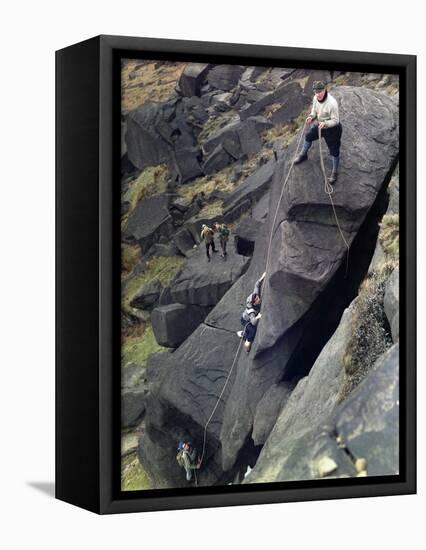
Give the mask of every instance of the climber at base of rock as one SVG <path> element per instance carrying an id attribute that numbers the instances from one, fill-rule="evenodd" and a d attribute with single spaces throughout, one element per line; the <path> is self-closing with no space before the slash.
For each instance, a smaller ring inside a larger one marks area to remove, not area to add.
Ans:
<path id="1" fill-rule="evenodd" d="M 254 290 L 247 298 L 246 303 L 246 307 L 243 312 L 240 319 L 243 330 L 238 331 L 237 334 L 239 337 L 244 339 L 244 347 L 247 354 L 250 350 L 255 337 L 257 329 L 257 324 L 261 317 L 260 309 L 261 305 L 261 286 L 266 275 L 265 271 L 260 278 L 255 282 Z"/>
<path id="2" fill-rule="evenodd" d="M 342 126 L 339 119 L 339 113 L 338 104 L 335 98 L 329 94 L 323 81 L 314 81 L 313 88 L 315 94 L 311 112 L 306 120 L 306 124 L 313 125 L 306 134 L 302 151 L 295 159 L 294 164 L 299 164 L 308 158 L 307 154 L 312 145 L 312 142 L 319 139 L 319 128 L 327 144 L 332 162 L 332 172 L 328 180 L 332 185 L 337 181 L 342 130 Z M 313 124 L 316 119 L 317 123 Z"/>
<path id="3" fill-rule="evenodd" d="M 200 461 L 196 462 L 197 454 L 197 450 L 191 446 L 189 442 L 185 441 L 181 441 L 178 445 L 178 453 L 176 459 L 179 465 L 185 469 L 186 473 L 186 480 L 191 481 L 193 474 L 193 470 L 200 469 Z"/>
<path id="4" fill-rule="evenodd" d="M 214 239 L 214 233 L 213 229 L 212 229 L 205 224 L 202 225 L 202 230 L 200 236 L 202 240 L 204 240 L 206 248 L 206 253 L 208 261 L 209 263 L 211 258 L 210 257 L 209 250 L 211 246 L 213 253 L 219 252 L 216 249 Z"/>
<path id="5" fill-rule="evenodd" d="M 226 248 L 229 237 L 230 232 L 226 224 L 224 223 L 220 224 L 217 222 L 215 222 L 214 227 L 215 231 L 219 234 L 219 242 L 222 250 L 221 257 L 225 258 L 227 254 Z"/>

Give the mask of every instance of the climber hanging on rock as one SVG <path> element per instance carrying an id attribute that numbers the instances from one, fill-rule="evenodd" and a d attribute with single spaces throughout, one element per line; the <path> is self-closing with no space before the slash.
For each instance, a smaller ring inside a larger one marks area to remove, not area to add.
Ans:
<path id="1" fill-rule="evenodd" d="M 178 452 L 176 458 L 179 465 L 185 469 L 186 473 L 186 477 L 187 481 L 191 481 L 193 474 L 193 470 L 197 470 L 200 469 L 201 463 L 199 460 L 197 462 L 197 450 L 187 441 L 181 441 L 178 445 Z"/>
<path id="2" fill-rule="evenodd" d="M 338 103 L 334 97 L 328 93 L 324 82 L 320 81 L 314 81 L 313 88 L 315 94 L 311 112 L 306 120 L 306 124 L 312 125 L 306 134 L 302 151 L 295 160 L 293 164 L 299 164 L 308 158 L 307 154 L 312 145 L 313 141 L 318 140 L 319 136 L 319 129 L 327 144 L 332 162 L 332 172 L 328 180 L 333 185 L 337 180 L 342 130 L 342 126 L 339 119 Z"/>
<path id="3" fill-rule="evenodd" d="M 213 253 L 219 252 L 216 249 L 214 239 L 214 233 L 213 229 L 212 229 L 205 224 L 202 225 L 202 230 L 200 236 L 202 240 L 204 240 L 206 248 L 206 253 L 208 261 L 209 263 L 210 261 L 210 255 L 209 250 L 211 246 Z"/>
<path id="4" fill-rule="evenodd" d="M 226 250 L 227 244 L 229 237 L 230 232 L 226 224 L 224 223 L 220 224 L 216 221 L 214 225 L 215 230 L 219 235 L 219 242 L 222 250 L 221 257 L 225 258 L 227 256 L 227 252 Z"/>
<path id="5" fill-rule="evenodd" d="M 250 351 L 252 343 L 254 340 L 257 329 L 257 324 L 261 317 L 260 309 L 261 305 L 261 286 L 266 275 L 265 271 L 260 278 L 256 281 L 253 292 L 247 297 L 246 306 L 242 314 L 240 320 L 244 330 L 237 331 L 237 335 L 244 340 L 244 348 L 247 353 Z"/>

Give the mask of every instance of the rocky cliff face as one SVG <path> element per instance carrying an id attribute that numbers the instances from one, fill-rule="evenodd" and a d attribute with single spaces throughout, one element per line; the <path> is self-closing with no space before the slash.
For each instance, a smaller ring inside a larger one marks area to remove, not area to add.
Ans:
<path id="1" fill-rule="evenodd" d="M 199 486 L 240 482 L 248 465 L 253 469 L 243 483 L 348 475 L 384 475 L 398 471 L 398 251 L 395 242 L 398 232 L 397 160 L 399 139 L 397 101 L 383 92 L 382 77 L 373 82 L 375 90 L 365 86 L 367 78 L 350 87 L 350 75 L 312 74 L 298 70 L 195 65 L 182 69 L 177 96 L 162 103 L 145 105 L 127 115 L 127 158 L 137 169 L 135 174 L 123 176 L 124 191 L 130 196 L 140 173 L 150 166 L 165 165 L 170 176 L 165 193 L 145 195 L 123 215 L 124 236 L 129 246 L 139 246 L 143 252 L 124 284 L 124 290 L 138 296 L 125 311 L 130 323 L 151 322 L 161 344 L 174 348 L 173 353 L 148 354 L 144 373 L 144 430 L 137 454 L 154 487 L 179 487 L 187 484 L 175 459 L 177 441 L 189 437 L 200 450 L 206 442 L 203 466 L 198 475 Z M 318 142 L 314 143 L 306 163 L 292 167 L 314 76 L 331 82 L 333 95 L 338 99 L 343 130 L 340 174 L 332 195 L 340 226 L 351 248 L 346 269 L 345 247 L 337 227 L 320 168 Z M 268 247 L 271 242 L 267 277 L 263 288 L 262 317 L 251 353 L 237 353 L 241 311 L 256 279 L 265 271 Z M 137 295 L 139 274 L 149 272 L 149 258 L 158 244 L 187 259 L 152 295 L 147 309 L 145 291 Z M 231 245 L 226 262 L 216 257 L 207 265 L 203 246 L 198 247 L 200 225 L 214 220 L 227 221 L 236 237 L 236 251 Z M 186 315 L 192 316 L 186 332 L 177 326 Z M 204 435 L 205 424 L 219 399 L 218 407 Z M 290 169 L 291 174 L 279 202 L 283 183 Z M 359 415 L 366 419 L 362 429 L 359 425 Z M 197 194 L 189 195 L 192 184 Z"/>

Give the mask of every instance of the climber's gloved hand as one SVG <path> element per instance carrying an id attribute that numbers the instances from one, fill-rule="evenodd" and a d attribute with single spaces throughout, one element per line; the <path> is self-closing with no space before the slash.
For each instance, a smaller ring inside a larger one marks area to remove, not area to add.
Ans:
<path id="1" fill-rule="evenodd" d="M 258 315 L 257 313 L 256 319 L 260 319 L 262 315 L 260 312 Z"/>

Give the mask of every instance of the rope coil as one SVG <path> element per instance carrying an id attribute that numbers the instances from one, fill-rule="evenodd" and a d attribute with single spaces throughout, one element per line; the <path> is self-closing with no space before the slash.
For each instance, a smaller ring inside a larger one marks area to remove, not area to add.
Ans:
<path id="1" fill-rule="evenodd" d="M 336 223 L 337 226 L 342 239 L 347 249 L 346 273 L 346 277 L 347 275 L 349 267 L 349 260 L 350 246 L 347 241 L 344 235 L 340 225 L 332 196 L 334 190 L 327 177 L 325 168 L 324 164 L 322 142 L 321 140 L 322 136 L 322 131 L 320 127 L 318 127 L 319 141 L 320 163 L 324 179 L 324 191 L 329 197 L 333 212 Z"/>

